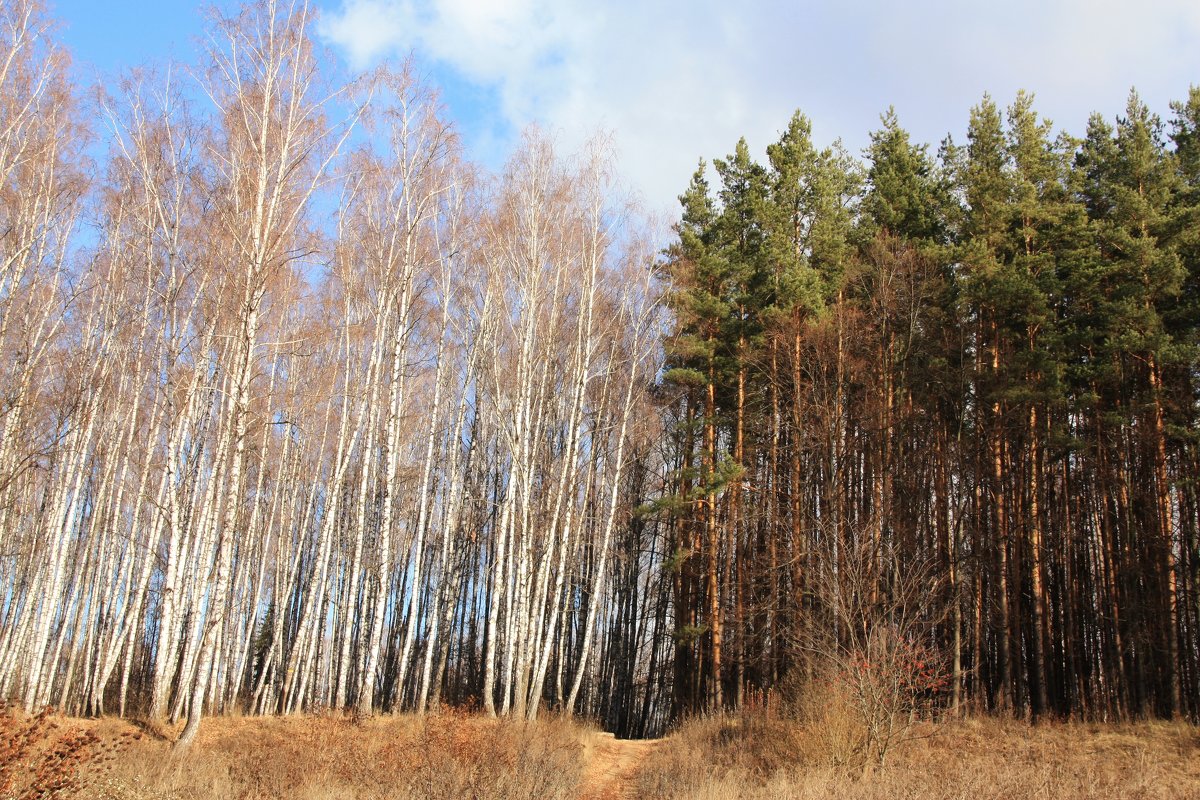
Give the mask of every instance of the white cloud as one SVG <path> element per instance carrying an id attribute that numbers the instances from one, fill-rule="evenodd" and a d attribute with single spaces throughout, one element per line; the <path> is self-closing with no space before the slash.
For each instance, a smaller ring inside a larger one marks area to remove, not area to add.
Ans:
<path id="1" fill-rule="evenodd" d="M 944 0 L 854 0 L 833 11 L 824 3 L 747 3 L 738 8 L 713 0 L 673 3 L 627 0 L 345 0 L 325 16 L 321 33 L 360 68 L 386 55 L 416 53 L 418 60 L 490 92 L 492 122 L 466 134 L 479 142 L 537 121 L 557 133 L 565 149 L 577 147 L 600 127 L 614 132 L 623 172 L 654 209 L 671 211 L 699 157 L 724 156 L 742 134 L 759 154 L 783 128 L 795 107 L 812 117 L 818 140 L 845 137 L 850 147 L 861 147 L 885 106 L 893 103 L 916 138 L 936 142 L 948 131 L 962 132 L 969 108 L 988 90 L 1004 105 L 1019 87 L 1036 92 L 1040 112 L 1078 133 L 1089 110 L 1118 113 L 1130 85 L 1137 84 L 1152 107 L 1165 113 L 1167 100 L 1184 96 L 1189 80 L 1199 80 L 1200 4 L 1190 0 L 1144 0 L 1135 5 L 1115 0 L 1019 0 L 1001 5 Z"/>
<path id="2" fill-rule="evenodd" d="M 362 0 L 358 2 L 346 3 L 338 13 L 330 13 L 323 16 L 321 22 L 321 33 L 342 48 L 352 66 L 361 69 L 377 58 L 392 50 L 405 41 L 407 28 L 403 13 L 403 6 L 383 0 Z"/>

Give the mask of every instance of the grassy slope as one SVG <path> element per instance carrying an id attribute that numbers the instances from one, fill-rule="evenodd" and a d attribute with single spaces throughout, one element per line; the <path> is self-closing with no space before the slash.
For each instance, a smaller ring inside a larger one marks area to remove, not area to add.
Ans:
<path id="1" fill-rule="evenodd" d="M 867 800 L 901 798 L 984 800 L 1087 798 L 1200 798 L 1200 729 L 1181 723 L 1144 723 L 1121 725 L 1055 724 L 1029 725 L 1021 722 L 984 719 L 917 725 L 909 732 L 912 738 L 891 750 L 885 768 L 836 765 L 845 752 L 834 731 L 813 729 L 788 721 L 752 719 L 710 719 L 693 721 L 678 731 L 648 759 L 639 776 L 636 797 L 710 800 L 772 798 L 842 798 Z"/>
<path id="2" fill-rule="evenodd" d="M 55 720 L 58 730 L 46 732 L 36 753 L 52 753 L 63 733 L 81 730 L 94 732 L 100 741 L 91 756 L 72 768 L 82 779 L 78 797 L 168 800 L 198 798 L 224 799 L 283 798 L 322 800 L 423 797 L 436 798 L 534 798 L 554 800 L 578 797 L 584 764 L 584 742 L 594 731 L 574 722 L 551 717 L 532 725 L 449 713 L 421 720 L 412 716 L 379 717 L 359 722 L 332 716 L 205 719 L 199 737 L 185 757 L 173 758 L 170 745 L 178 731 L 136 725 L 120 720 Z M 0 791 L 0 798 L 18 797 L 34 771 L 26 768 L 17 778 L 17 790 Z M 121 742 L 115 753 L 105 745 Z"/>

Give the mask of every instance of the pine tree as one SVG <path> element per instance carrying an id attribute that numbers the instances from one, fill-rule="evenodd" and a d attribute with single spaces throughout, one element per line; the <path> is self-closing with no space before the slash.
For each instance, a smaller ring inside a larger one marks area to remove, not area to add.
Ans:
<path id="1" fill-rule="evenodd" d="M 1142 644 L 1138 652 L 1155 652 L 1157 656 L 1132 661 L 1136 674 L 1134 706 L 1144 714 L 1152 704 L 1156 712 L 1172 716 L 1182 704 L 1178 667 L 1177 588 L 1164 395 L 1164 370 L 1173 357 L 1170 338 L 1163 324 L 1161 309 L 1178 295 L 1185 274 L 1170 237 L 1170 204 L 1179 178 L 1163 140 L 1162 122 L 1132 92 L 1124 115 L 1113 129 L 1094 117 L 1081 156 L 1087 178 L 1085 197 L 1101 257 L 1102 293 L 1109 315 L 1107 343 L 1116 385 L 1111 386 L 1110 408 L 1123 410 L 1123 424 L 1139 426 L 1138 450 L 1125 459 L 1118 480 L 1141 500 L 1129 507 L 1127 545 L 1142 554 L 1141 581 L 1130 587 L 1133 608 L 1126 608 L 1145 622 L 1130 628 L 1131 636 Z"/>

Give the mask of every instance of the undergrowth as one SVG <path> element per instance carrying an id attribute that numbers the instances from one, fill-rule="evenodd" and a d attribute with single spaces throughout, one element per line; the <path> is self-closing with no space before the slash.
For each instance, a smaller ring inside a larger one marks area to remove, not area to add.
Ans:
<path id="1" fill-rule="evenodd" d="M 359 720 L 339 715 L 226 718 L 208 719 L 191 751 L 179 758 L 169 753 L 173 731 L 159 727 L 160 736 L 146 739 L 111 771 L 104 783 L 85 792 L 80 796 L 118 800 L 182 800 L 201 797 L 216 800 L 265 800 L 272 797 L 300 800 L 370 800 L 392 798 L 507 800 L 564 800 L 577 797 L 583 766 L 582 726 L 553 716 L 534 723 L 489 719 L 463 712 L 452 711 L 423 717 L 408 715 L 382 716 Z"/>
<path id="2" fill-rule="evenodd" d="M 140 737 L 136 731 L 126 731 L 114 737 L 103 738 L 91 729 L 59 720 L 49 706 L 34 715 L 29 715 L 0 702 L 0 800 L 45 800 L 74 797 L 102 783 L 122 755 Z"/>
<path id="3" fill-rule="evenodd" d="M 869 763 L 865 769 L 847 757 L 855 748 L 853 723 L 831 714 L 824 727 L 793 715 L 768 718 L 759 713 L 694 719 L 682 725 L 648 759 L 639 774 L 635 797 L 700 800 L 777 800 L 816 798 L 958 800 L 1008 800 L 1018 798 L 1113 800 L 1179 800 L 1200 798 L 1200 730 L 1184 723 L 1142 723 L 1112 726 L 1059 723 L 1037 724 L 989 718 L 914 724 L 909 738 L 895 748 L 885 767 Z"/>

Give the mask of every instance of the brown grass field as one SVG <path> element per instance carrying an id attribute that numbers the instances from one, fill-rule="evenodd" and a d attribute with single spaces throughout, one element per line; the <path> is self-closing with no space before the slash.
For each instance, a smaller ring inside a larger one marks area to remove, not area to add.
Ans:
<path id="1" fill-rule="evenodd" d="M 720 718 L 694 721 L 674 734 L 640 767 L 634 796 L 642 798 L 700 798 L 704 800 L 788 798 L 849 798 L 865 800 L 900 798 L 986 800 L 1085 798 L 1200 798 L 1200 729 L 1181 723 L 1148 723 L 1104 725 L 1046 723 L 1035 725 L 989 718 L 913 726 L 908 740 L 896 746 L 883 767 L 845 763 L 845 739 L 838 730 L 799 725 L 786 720 Z"/>
<path id="2" fill-rule="evenodd" d="M 386 716 L 357 721 L 337 716 L 208 719 L 192 749 L 183 757 L 171 755 L 176 730 L 114 719 L 83 720 L 4 713 L 0 741 L 0 800 L 65 797 L 174 800 L 178 798 L 338 800 L 356 798 L 591 798 L 601 800 L 620 798 L 933 798 L 1200 798 L 1200 729 L 1183 723 L 1090 724 L 1058 723 L 1029 724 L 988 718 L 913 726 L 882 767 L 853 758 L 853 732 L 827 722 L 820 725 L 758 714 L 692 720 L 663 740 L 623 743 L 587 724 L 548 715 L 533 725 L 457 713 L 426 717 Z"/>

